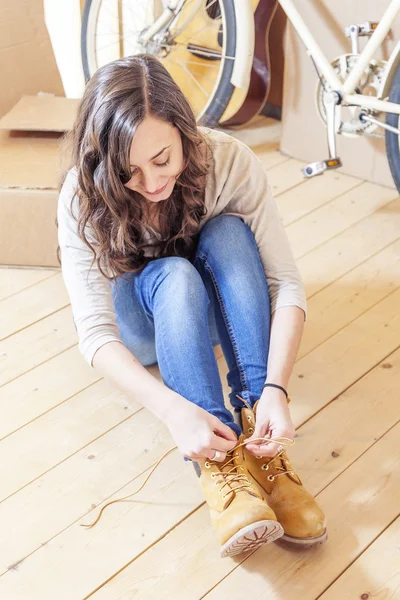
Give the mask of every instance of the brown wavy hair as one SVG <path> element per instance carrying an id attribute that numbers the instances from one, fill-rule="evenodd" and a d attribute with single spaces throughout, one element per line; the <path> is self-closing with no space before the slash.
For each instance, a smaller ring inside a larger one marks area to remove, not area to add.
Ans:
<path id="1" fill-rule="evenodd" d="M 111 62 L 98 69 L 87 84 L 72 130 L 64 136 L 62 146 L 72 157 L 72 163 L 77 169 L 77 187 L 75 193 L 78 203 L 78 234 L 93 253 L 102 274 L 110 280 L 125 273 L 141 271 L 153 258 L 172 256 L 192 257 L 198 236 L 200 219 L 206 214 L 205 199 L 206 176 L 209 171 L 211 147 L 197 125 L 193 110 L 180 89 L 159 60 L 148 54 L 139 54 Z M 143 256 L 146 245 L 140 234 L 149 220 L 149 203 L 142 195 L 124 186 L 130 179 L 130 147 L 137 128 L 147 115 L 165 121 L 178 128 L 181 136 L 183 153 L 183 168 L 177 179 L 171 197 L 159 204 L 161 241 L 156 242 L 154 257 Z M 94 232 L 95 248 L 89 241 L 85 232 L 86 225 Z M 61 260 L 58 246 L 57 255 L 61 265 Z M 112 273 L 110 278 L 103 266 Z"/>

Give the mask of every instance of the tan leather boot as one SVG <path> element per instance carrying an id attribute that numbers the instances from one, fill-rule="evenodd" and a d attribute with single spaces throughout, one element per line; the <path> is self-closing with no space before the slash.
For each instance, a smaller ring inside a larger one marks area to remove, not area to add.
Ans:
<path id="1" fill-rule="evenodd" d="M 285 450 L 281 449 L 274 458 L 267 457 L 257 458 L 244 447 L 244 455 L 246 464 L 250 477 L 258 484 L 265 499 L 276 515 L 279 522 L 284 527 L 284 534 L 281 539 L 300 545 L 309 546 L 323 542 L 327 540 L 326 520 L 322 510 L 314 498 L 304 487 L 299 477 L 293 470 Z M 253 409 L 244 407 L 241 411 L 243 433 L 245 438 L 250 437 L 254 432 L 257 401 Z"/>
<path id="2" fill-rule="evenodd" d="M 256 549 L 260 545 L 274 541 L 283 535 L 284 531 L 278 522 L 274 512 L 265 501 L 257 485 L 250 481 L 244 459 L 244 447 L 239 445 L 244 441 L 241 435 L 236 447 L 227 453 L 226 459 L 222 462 L 207 460 L 199 463 L 201 472 L 200 477 L 200 483 L 209 508 L 212 524 L 221 545 L 221 556 L 225 557 Z"/>

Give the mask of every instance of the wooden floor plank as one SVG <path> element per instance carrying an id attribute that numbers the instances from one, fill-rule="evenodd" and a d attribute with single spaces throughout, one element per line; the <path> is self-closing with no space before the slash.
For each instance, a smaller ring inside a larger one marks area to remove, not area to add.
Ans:
<path id="1" fill-rule="evenodd" d="M 400 426 L 392 440 L 390 429 L 398 418 L 398 410 L 392 401 L 400 373 L 400 351 L 390 358 L 392 369 L 377 368 L 339 399 L 300 428 L 301 434 L 296 441 L 297 451 L 292 460 L 294 467 L 307 483 L 307 487 L 318 499 L 330 518 L 330 538 L 335 537 L 335 543 L 327 546 L 328 550 L 344 537 L 349 543 L 343 555 L 353 555 L 353 536 L 349 534 L 349 521 L 357 528 L 359 521 L 353 522 L 356 513 L 360 519 L 366 518 L 358 506 L 373 495 L 375 505 L 387 500 L 389 507 L 379 512 L 381 519 L 374 522 L 374 526 L 384 527 L 398 504 L 400 471 L 396 467 L 400 457 L 389 451 L 389 447 L 395 448 L 400 434 Z M 107 507 L 101 520 L 93 529 L 86 530 L 75 523 L 18 565 L 17 573 L 12 571 L 0 578 L 0 594 L 12 593 L 17 599 L 30 588 L 30 600 L 51 598 L 58 586 L 62 585 L 67 597 L 84 597 L 103 582 L 129 562 L 147 545 L 151 544 L 171 528 L 171 522 L 178 523 L 199 507 L 203 502 L 194 472 L 183 467 L 181 457 L 174 453 L 165 459 L 163 466 L 156 470 L 142 491 L 130 502 L 118 503 Z M 176 543 L 175 530 L 162 542 L 173 555 L 163 552 L 163 562 L 157 566 L 161 570 L 166 561 L 169 574 L 180 560 L 178 575 L 195 578 L 187 588 L 174 587 L 177 599 L 200 598 L 198 586 L 204 583 L 210 587 L 210 577 L 217 575 L 216 582 L 235 566 L 237 559 L 220 559 L 217 555 L 218 547 L 211 531 L 208 514 L 205 510 L 197 515 L 194 527 L 190 527 L 192 517 L 183 525 L 191 528 L 180 537 L 182 545 Z M 365 490 L 358 501 L 345 500 L 343 521 L 337 521 L 340 512 L 332 506 L 332 498 L 353 493 L 353 489 L 347 480 L 358 481 L 357 490 Z M 271 557 L 277 572 L 286 574 L 285 553 L 270 544 L 263 553 L 264 570 Z M 155 597 L 164 597 L 165 572 L 149 581 L 143 576 L 143 590 L 150 584 L 159 583 Z M 318 551 L 296 552 L 295 556 L 301 556 L 309 572 L 317 553 L 324 556 L 325 546 Z M 150 550 L 139 560 L 156 573 L 157 554 Z M 136 490 L 143 479 L 139 478 L 113 496 L 119 498 Z M 53 514 L 48 515 L 48 520 L 52 519 L 64 504 L 56 497 L 52 497 Z M 52 576 L 35 581 L 35 574 L 42 571 L 44 563 Z M 91 523 L 99 512 L 97 508 L 79 522 Z M 368 543 L 360 524 L 360 544 Z M 132 580 L 136 591 L 140 590 L 141 578 Z M 295 566 L 298 559 L 290 552 L 286 555 Z M 118 598 L 115 588 L 107 598 Z M 332 427 L 332 423 L 343 424 L 339 431 Z M 12 522 L 9 513 L 4 524 Z M 372 527 L 367 527 L 368 535 L 372 535 Z M 86 478 L 88 488 L 93 478 Z M 147 572 L 141 568 L 135 575 Z M 190 589 L 194 595 L 183 595 Z M 131 421 L 146 411 L 140 411 Z M 330 555 L 329 562 L 337 564 Z M 124 461 L 117 463 L 124 469 Z M 215 566 L 209 570 L 210 560 Z M 113 553 L 106 552 L 112 546 Z M 333 449 L 338 456 L 332 457 Z M 320 449 L 316 456 L 315 447 Z"/>
<path id="2" fill-rule="evenodd" d="M 394 521 L 344 573 L 318 600 L 343 600 L 385 598 L 394 600 L 400 596 L 400 563 L 398 550 L 400 535 L 400 517 Z"/>
<path id="3" fill-rule="evenodd" d="M 131 480 L 134 487 L 138 485 L 146 472 L 174 443 L 167 428 L 148 411 L 140 410 L 84 447 L 0 504 L 0 521 L 8 545 L 0 545 L 0 574 L 5 572 L 13 564 L 21 560 L 80 519 L 85 523 L 92 518 L 94 508 L 126 486 Z M 184 460 L 177 454 L 175 464 L 178 471 L 182 472 Z M 193 469 L 190 464 L 190 469 L 185 468 L 184 480 Z M 196 498 L 201 502 L 201 491 L 198 490 Z M 176 512 L 168 522 L 173 523 Z M 86 530 L 78 526 L 79 530 L 87 534 Z M 143 520 L 143 526 L 146 530 L 147 524 Z M 137 541 L 144 542 L 140 535 Z"/>
<path id="4" fill-rule="evenodd" d="M 2 441 L 0 445 L 0 502 L 14 493 L 69 457 L 75 452 L 124 421 L 130 416 L 143 408 L 103 379 L 89 387 L 27 425 Z"/>
<path id="5" fill-rule="evenodd" d="M 371 215 L 365 218 L 315 249 L 296 261 L 306 286 L 307 296 L 311 297 L 341 276 L 347 273 L 372 256 L 399 238 L 400 199 L 396 199 Z"/>
<path id="6" fill-rule="evenodd" d="M 291 414 L 297 417 L 301 422 L 306 415 L 313 414 L 324 407 L 331 399 L 336 397 L 400 346 L 399 334 L 400 326 L 400 314 L 398 310 L 400 299 L 400 290 L 398 289 L 365 313 L 327 340 L 317 348 L 296 362 L 290 384 L 290 394 L 293 399 L 291 406 Z"/>
<path id="7" fill-rule="evenodd" d="M 0 302 L 0 341 L 7 337 L 56 311 L 69 305 L 70 301 L 60 273 L 45 279 Z"/>
<path id="8" fill-rule="evenodd" d="M 15 294 L 28 287 L 55 275 L 60 271 L 60 270 L 24 268 L 15 268 L 0 266 L 0 301 L 1 301 L 14 294 Z"/>
<path id="9" fill-rule="evenodd" d="M 361 185 L 347 192 L 288 226 L 286 230 L 295 256 L 298 258 L 304 255 L 369 215 L 380 209 L 384 209 L 386 205 L 398 197 L 397 191 L 366 182 Z"/>
<path id="10" fill-rule="evenodd" d="M 308 300 L 308 318 L 297 359 L 301 358 L 351 322 L 393 292 L 400 285 L 400 239 L 380 252 L 328 286 Z"/>
<path id="11" fill-rule="evenodd" d="M 252 148 L 261 162 L 264 168 L 267 170 L 279 164 L 287 162 L 290 159 L 281 154 L 279 150 L 279 144 L 276 142 L 269 142 Z"/>
<path id="12" fill-rule="evenodd" d="M 0 440 L 37 418 L 46 413 L 75 394 L 101 379 L 99 372 L 94 369 L 90 369 L 75 345 L 67 351 L 61 353 L 7 384 L 0 387 L 0 413 L 2 417 L 0 421 Z"/>
<path id="13" fill-rule="evenodd" d="M 307 179 L 279 195 L 277 202 L 280 215 L 285 226 L 290 224 L 298 220 L 318 208 L 324 205 L 347 192 L 363 184 L 361 180 L 332 171 L 324 174 L 324 176 Z"/>
<path id="14" fill-rule="evenodd" d="M 304 179 L 301 170 L 304 165 L 302 162 L 294 159 L 290 159 L 285 162 L 268 169 L 268 177 L 271 187 L 273 195 L 277 197 L 288 189 L 292 188 L 301 183 L 303 183 Z"/>
<path id="15" fill-rule="evenodd" d="M 73 324 L 71 307 L 69 306 L 31 325 L 0 342 L 0 386 L 12 380 L 76 344 L 76 331 Z"/>

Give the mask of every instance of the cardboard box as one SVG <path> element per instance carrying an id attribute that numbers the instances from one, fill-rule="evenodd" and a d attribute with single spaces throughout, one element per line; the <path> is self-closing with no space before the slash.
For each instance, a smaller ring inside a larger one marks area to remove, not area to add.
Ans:
<path id="1" fill-rule="evenodd" d="M 58 190 L 62 172 L 69 167 L 69 157 L 60 155 L 60 142 L 64 131 L 71 129 L 79 101 L 66 98 L 47 96 L 26 96 L 7 114 L 0 121 L 0 265 L 59 267 L 56 252 L 58 241 L 55 221 L 57 212 Z"/>
<path id="2" fill-rule="evenodd" d="M 0 3 L 0 77 L 1 83 L 0 106 L 0 116 L 4 115 L 19 99 L 22 94 L 36 94 L 42 91 L 60 96 L 64 96 L 64 90 L 45 23 L 44 14 L 43 0 L 7 0 Z"/>

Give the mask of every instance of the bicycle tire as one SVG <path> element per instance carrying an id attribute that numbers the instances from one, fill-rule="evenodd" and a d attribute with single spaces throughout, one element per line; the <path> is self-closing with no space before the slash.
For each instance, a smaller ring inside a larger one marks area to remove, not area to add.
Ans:
<path id="1" fill-rule="evenodd" d="M 385 143 L 388 162 L 393 179 L 397 189 L 400 194 L 400 151 L 399 136 L 391 131 L 385 130 Z M 400 66 L 395 74 L 389 95 L 389 101 L 400 105 Z M 399 128 L 400 116 L 393 113 L 387 113 L 386 118 L 386 123 L 393 127 Z"/>
<path id="2" fill-rule="evenodd" d="M 199 122 L 203 125 L 213 128 L 217 126 L 231 98 L 235 88 L 231 82 L 231 78 L 234 66 L 234 60 L 225 60 L 218 84 L 212 99 L 202 115 L 199 118 Z M 233 0 L 217 0 L 222 3 L 225 15 L 226 27 L 226 56 L 236 56 L 236 36 L 237 38 L 235 12 Z M 94 3 L 99 0 L 86 0 L 82 16 L 81 39 L 81 54 L 83 70 L 86 83 L 90 78 L 93 73 L 90 73 L 88 50 L 88 43 L 87 34 L 90 15 L 90 11 L 94 8 Z"/>

